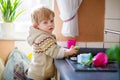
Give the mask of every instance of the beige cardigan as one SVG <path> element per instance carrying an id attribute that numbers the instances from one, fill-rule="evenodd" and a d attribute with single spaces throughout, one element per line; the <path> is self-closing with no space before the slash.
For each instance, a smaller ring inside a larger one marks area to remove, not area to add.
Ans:
<path id="1" fill-rule="evenodd" d="M 56 39 L 52 35 L 40 30 L 36 29 L 32 27 L 30 27 L 30 30 L 29 35 L 27 39 L 28 39 L 28 43 L 32 46 L 34 51 L 33 58 L 30 65 L 28 72 L 28 77 L 33 79 L 36 80 L 47 80 L 45 79 L 50 78 L 54 76 L 55 72 L 55 70 L 54 59 L 63 58 L 64 56 L 64 52 L 65 54 L 66 49 L 61 47 L 58 45 L 57 46 Z"/>

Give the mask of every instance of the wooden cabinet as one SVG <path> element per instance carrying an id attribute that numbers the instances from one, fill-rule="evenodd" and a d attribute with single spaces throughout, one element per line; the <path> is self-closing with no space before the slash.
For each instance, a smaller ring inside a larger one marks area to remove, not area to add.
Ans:
<path id="1" fill-rule="evenodd" d="M 12 50 L 14 47 L 14 40 L 0 40 L 0 57 L 2 57 L 4 61 L 4 64 L 6 62 L 9 54 Z"/>

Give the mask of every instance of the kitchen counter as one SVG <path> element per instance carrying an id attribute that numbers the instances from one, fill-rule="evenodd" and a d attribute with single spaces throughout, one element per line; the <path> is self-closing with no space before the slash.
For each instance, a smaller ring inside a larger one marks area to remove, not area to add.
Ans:
<path id="1" fill-rule="evenodd" d="M 119 77 L 120 73 L 120 70 L 115 72 L 82 72 L 78 71 L 80 72 L 75 72 L 71 67 L 66 61 L 65 59 L 57 59 L 59 60 L 55 60 L 55 65 L 57 69 L 57 70 L 60 74 L 60 80 L 120 80 L 120 75 Z"/>
<path id="2" fill-rule="evenodd" d="M 64 59 L 56 59 L 55 61 L 55 65 L 59 74 L 61 75 L 59 76 L 60 80 L 120 80 L 120 75 L 119 77 L 120 73 L 120 67 L 119 70 L 111 72 L 112 71 L 108 72 L 104 71 L 103 72 L 97 71 L 77 71 L 77 72 L 74 70 L 73 69 L 69 63 Z M 107 50 L 103 48 L 80 48 L 80 52 L 79 50 L 78 54 L 81 53 L 85 53 L 90 52 L 94 54 L 92 55 L 94 55 L 99 52 L 101 51 L 104 52 Z"/>

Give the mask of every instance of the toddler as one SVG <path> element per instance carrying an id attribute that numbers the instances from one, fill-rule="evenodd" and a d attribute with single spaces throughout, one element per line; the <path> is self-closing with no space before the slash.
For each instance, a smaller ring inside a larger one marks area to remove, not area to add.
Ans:
<path id="1" fill-rule="evenodd" d="M 54 24 L 54 19 L 55 15 L 53 11 L 45 7 L 40 7 L 33 10 L 33 11 L 31 15 L 32 22 L 32 26 L 30 28 L 29 32 L 29 36 L 27 38 L 28 43 L 33 47 L 33 57 L 28 70 L 28 76 L 30 79 L 28 80 L 50 80 L 55 74 L 55 70 L 54 59 L 61 59 L 68 56 L 76 55 L 78 51 L 74 46 L 69 49 L 64 48 L 58 45 L 57 44 L 55 37 L 52 33 L 55 27 Z"/>

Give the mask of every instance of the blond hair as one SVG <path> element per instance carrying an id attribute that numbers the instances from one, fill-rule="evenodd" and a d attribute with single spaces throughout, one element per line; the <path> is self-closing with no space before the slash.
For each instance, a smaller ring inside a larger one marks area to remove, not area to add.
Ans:
<path id="1" fill-rule="evenodd" d="M 51 10 L 47 8 L 43 7 L 39 7 L 39 8 L 34 9 L 31 14 L 31 18 L 33 23 L 37 25 L 39 25 L 39 24 L 42 20 L 46 20 L 50 19 L 50 18 L 55 16 L 54 12 Z"/>

